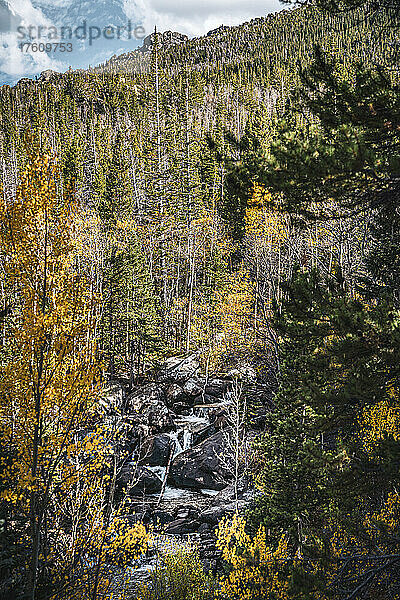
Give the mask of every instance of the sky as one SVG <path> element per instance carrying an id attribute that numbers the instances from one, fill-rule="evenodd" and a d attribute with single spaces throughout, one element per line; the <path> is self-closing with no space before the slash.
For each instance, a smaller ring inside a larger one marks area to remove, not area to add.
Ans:
<path id="1" fill-rule="evenodd" d="M 279 0 L 135 0 L 126 0 L 125 7 L 127 14 L 140 14 L 148 28 L 153 28 L 155 24 L 161 30 L 176 30 L 191 36 L 197 36 L 202 35 L 222 24 L 229 25 L 237 25 L 253 18 L 263 16 L 268 13 L 278 11 L 283 8 Z"/>
<path id="2" fill-rule="evenodd" d="M 24 77 L 34 78 L 47 68 L 62 72 L 70 67 L 75 68 L 86 68 L 103 62 L 113 55 L 129 51 L 142 44 L 143 37 L 153 31 L 156 25 L 159 31 L 173 30 L 186 34 L 190 37 L 202 35 L 222 25 L 236 25 L 284 8 L 279 0 L 0 0 L 0 84 L 12 84 Z M 69 30 L 65 28 L 66 34 L 61 33 L 61 27 L 71 27 L 72 37 L 68 38 Z M 85 28 L 76 33 L 76 28 L 85 23 Z M 61 48 L 64 41 L 68 45 Z"/>

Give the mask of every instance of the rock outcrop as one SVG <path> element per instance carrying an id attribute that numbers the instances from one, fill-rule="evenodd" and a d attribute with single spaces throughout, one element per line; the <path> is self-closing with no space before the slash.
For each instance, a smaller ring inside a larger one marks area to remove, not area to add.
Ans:
<path id="1" fill-rule="evenodd" d="M 227 465 L 231 461 L 231 457 L 227 455 L 225 446 L 226 444 L 225 437 L 223 432 L 219 432 L 190 449 L 185 451 L 176 456 L 172 463 L 169 475 L 169 482 L 176 487 L 198 490 L 205 488 L 215 490 L 221 490 L 228 485 L 232 477 L 231 472 Z"/>
<path id="2" fill-rule="evenodd" d="M 125 412 L 133 422 L 147 426 L 149 434 L 154 434 L 174 430 L 174 424 L 173 415 L 167 407 L 164 389 L 158 384 L 153 383 L 141 387 L 128 396 L 125 402 Z"/>
<path id="3" fill-rule="evenodd" d="M 132 496 L 140 496 L 144 494 L 155 494 L 161 492 L 162 483 L 161 479 L 147 467 L 141 466 L 137 467 L 136 463 L 130 463 L 122 467 L 118 480 L 119 486 L 125 489 Z"/>
<path id="4" fill-rule="evenodd" d="M 178 32 L 166 31 L 164 32 L 158 32 L 157 35 L 158 45 L 163 47 L 168 48 L 175 45 L 183 43 L 189 39 L 187 35 Z M 148 53 L 152 51 L 155 44 L 156 38 L 156 34 L 152 33 L 144 38 L 142 46 L 137 49 L 137 52 L 144 54 Z"/>
<path id="5" fill-rule="evenodd" d="M 173 357 L 168 359 L 156 375 L 157 381 L 161 383 L 185 383 L 198 373 L 200 365 L 198 358 L 199 356 L 198 352 L 184 358 Z"/>
<path id="6" fill-rule="evenodd" d="M 141 463 L 145 463 L 151 466 L 160 466 L 165 467 L 167 464 L 171 454 L 174 450 L 175 444 L 171 437 L 166 434 L 161 434 L 149 437 L 144 439 L 140 448 L 140 459 Z"/>

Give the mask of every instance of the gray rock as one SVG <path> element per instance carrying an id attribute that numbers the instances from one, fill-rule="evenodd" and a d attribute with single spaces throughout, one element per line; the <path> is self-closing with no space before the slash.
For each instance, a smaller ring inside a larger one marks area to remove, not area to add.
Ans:
<path id="1" fill-rule="evenodd" d="M 134 463 L 130 463 L 122 468 L 121 472 L 118 478 L 118 485 L 127 489 L 128 493 L 133 496 L 144 494 L 153 494 L 161 492 L 162 483 L 159 477 L 149 469 L 143 466 L 139 467 Z"/>
<path id="2" fill-rule="evenodd" d="M 236 367 L 228 372 L 228 376 L 233 377 L 231 378 L 237 379 L 245 383 L 256 383 L 257 379 L 257 373 L 255 369 L 249 365 L 243 364 Z"/>
<path id="3" fill-rule="evenodd" d="M 207 385 L 205 387 L 205 392 L 206 394 L 215 398 L 223 398 L 227 391 L 232 381 L 220 378 L 216 378 L 208 381 Z"/>
<path id="4" fill-rule="evenodd" d="M 200 526 L 200 522 L 196 520 L 184 519 L 178 519 L 167 524 L 164 531 L 169 534 L 182 535 L 196 532 Z"/>
<path id="5" fill-rule="evenodd" d="M 218 432 L 195 447 L 185 451 L 176 456 L 172 463 L 169 475 L 169 481 L 175 487 L 199 490 L 205 488 L 217 490 L 221 490 L 225 488 L 231 479 L 231 473 L 222 462 L 221 456 L 226 453 L 224 434 Z M 231 460 L 229 456 L 225 456 L 226 460 Z"/>
<path id="6" fill-rule="evenodd" d="M 212 526 L 217 526 L 220 521 L 228 512 L 225 507 L 215 506 L 217 507 L 212 507 L 204 511 L 200 514 L 199 519 L 202 523 L 206 523 Z"/>
<path id="7" fill-rule="evenodd" d="M 148 426 L 150 433 L 158 433 L 166 431 L 170 431 L 174 429 L 173 416 L 166 405 L 165 400 L 165 396 L 163 388 L 156 384 L 148 384 L 134 391 L 126 400 L 126 411 L 131 418 L 139 424 Z"/>
<path id="8" fill-rule="evenodd" d="M 47 82 L 56 80 L 60 78 L 61 77 L 61 73 L 55 71 L 50 69 L 49 69 L 42 72 L 38 80 L 40 82 Z"/>
<path id="9" fill-rule="evenodd" d="M 183 390 L 186 395 L 190 397 L 195 398 L 202 394 L 203 390 L 203 388 L 200 381 L 194 378 L 192 378 L 187 381 L 186 382 L 183 387 Z"/>
<path id="10" fill-rule="evenodd" d="M 151 466 L 167 466 L 170 455 L 174 448 L 174 444 L 171 438 L 166 434 L 161 434 L 144 438 L 140 448 L 140 461 L 146 463 Z"/>
<path id="11" fill-rule="evenodd" d="M 191 518 L 192 520 L 198 518 L 200 510 L 194 506 L 192 505 L 183 505 L 176 508 L 174 514 L 174 520 L 181 519 L 186 519 Z"/>
<path id="12" fill-rule="evenodd" d="M 218 400 L 215 396 L 211 396 L 205 393 L 204 393 L 201 398 L 205 405 L 220 405 L 219 398 Z"/>
<path id="13" fill-rule="evenodd" d="M 183 402 L 178 402 L 173 404 L 172 408 L 173 412 L 177 415 L 181 415 L 186 416 L 190 415 L 191 409 L 191 407 L 187 404 Z"/>
<path id="14" fill-rule="evenodd" d="M 212 502 L 212 506 L 218 508 L 224 505 L 234 504 L 235 498 L 235 487 L 233 483 L 231 483 L 213 497 Z M 245 500 L 243 501 L 249 502 L 253 495 L 253 487 L 250 479 L 246 475 L 242 475 L 238 481 L 238 497 L 239 501 Z"/>
<path id="15" fill-rule="evenodd" d="M 183 43 L 189 39 L 186 35 L 178 32 L 166 31 L 157 33 L 158 43 L 159 47 L 169 48 L 172 46 Z M 142 46 L 138 48 L 138 52 L 145 54 L 152 51 L 155 44 L 156 38 L 154 32 L 144 38 Z"/>
<path id="16" fill-rule="evenodd" d="M 166 524 L 171 522 L 174 520 L 173 516 L 169 513 L 165 511 L 155 511 L 153 514 L 153 521 L 156 526 L 158 524 L 162 525 L 166 525 Z"/>
<path id="17" fill-rule="evenodd" d="M 192 445 L 195 446 L 199 444 L 216 433 L 217 429 L 212 425 L 206 425 L 201 429 L 197 431 L 193 432 Z"/>
<path id="18" fill-rule="evenodd" d="M 149 511 L 145 510 L 146 511 L 140 511 L 133 514 L 126 516 L 126 520 L 130 527 L 138 523 L 143 523 L 147 524 L 151 522 L 151 514 Z"/>
<path id="19" fill-rule="evenodd" d="M 184 391 L 183 391 L 182 387 L 175 383 L 172 383 L 168 388 L 166 394 L 167 406 L 171 406 L 176 403 L 179 402 L 183 401 L 185 397 Z"/>
<path id="20" fill-rule="evenodd" d="M 217 430 L 222 429 L 228 426 L 229 422 L 228 414 L 227 413 L 226 408 L 222 407 L 217 407 L 209 412 L 209 416 L 210 422 Z"/>
<path id="21" fill-rule="evenodd" d="M 157 374 L 157 381 L 164 383 L 172 383 L 177 382 L 183 384 L 195 375 L 199 368 L 200 364 L 198 360 L 198 353 L 195 353 L 185 358 L 179 358 L 175 357 L 168 359 Z"/>

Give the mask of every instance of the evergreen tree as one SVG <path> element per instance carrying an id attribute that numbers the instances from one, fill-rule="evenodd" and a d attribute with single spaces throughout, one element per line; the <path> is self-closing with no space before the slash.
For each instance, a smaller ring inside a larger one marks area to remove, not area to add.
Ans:
<path id="1" fill-rule="evenodd" d="M 400 332 L 395 312 L 389 303 L 382 301 L 377 307 L 349 297 L 340 275 L 324 283 L 316 272 L 304 273 L 297 271 L 286 288 L 286 299 L 276 316 L 275 325 L 281 340 L 280 351 L 280 386 L 274 401 L 275 409 L 270 416 L 266 435 L 258 445 L 258 484 L 262 491 L 253 511 L 253 523 L 264 524 L 274 542 L 278 543 L 282 536 L 287 536 L 292 557 L 298 556 L 301 560 L 298 565 L 293 564 L 293 582 L 298 581 L 302 571 L 300 588 L 294 587 L 294 598 L 300 589 L 317 591 L 319 585 L 328 593 L 337 594 L 337 587 L 328 585 L 330 575 L 337 568 L 332 539 L 344 530 L 349 539 L 344 555 L 363 551 L 365 558 L 358 563 L 359 575 L 351 585 L 356 586 L 366 580 L 371 563 L 387 552 L 398 554 L 397 528 L 390 536 L 383 526 L 380 535 L 374 536 L 365 525 L 368 512 L 383 510 L 387 500 L 399 485 L 400 441 L 397 428 L 390 426 L 390 408 L 398 406 Z M 395 589 L 399 582 L 392 574 L 390 569 L 377 574 L 377 581 L 388 590 Z M 381 428 L 373 447 L 367 443 L 371 428 Z M 339 577 L 336 583 L 339 588 L 342 582 Z"/>
<path id="2" fill-rule="evenodd" d="M 98 208 L 99 214 L 103 221 L 108 224 L 105 226 L 115 225 L 118 218 L 123 216 L 129 209 L 132 205 L 132 180 L 130 174 L 130 167 L 126 152 L 125 141 L 120 131 L 118 131 L 112 146 L 112 152 L 109 163 L 107 167 L 105 178 L 104 194 L 99 203 Z"/>

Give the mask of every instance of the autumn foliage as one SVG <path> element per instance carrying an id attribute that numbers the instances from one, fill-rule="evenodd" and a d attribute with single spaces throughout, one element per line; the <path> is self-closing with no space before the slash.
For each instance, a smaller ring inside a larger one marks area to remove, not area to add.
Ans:
<path id="1" fill-rule="evenodd" d="M 110 513 L 109 501 L 115 432 L 99 424 L 96 412 L 101 372 L 96 356 L 96 330 L 98 297 L 88 270 L 79 261 L 79 242 L 75 225 L 79 216 L 79 207 L 67 190 L 61 195 L 59 170 L 53 159 L 46 155 L 33 157 L 23 174 L 14 200 L 3 199 L 1 207 L 1 253 L 6 284 L 14 293 L 13 316 L 5 330 L 7 345 L 2 357 L 0 429 L 3 450 L 0 486 L 2 507 L 7 520 L 20 522 L 15 543 L 20 552 L 18 568 L 27 581 L 29 597 L 94 598 L 108 588 L 103 564 L 112 554 L 138 556 L 146 549 L 148 536 L 143 527 L 127 528 L 119 515 Z M 18 571 L 11 574 L 11 587 L 20 585 Z"/>

